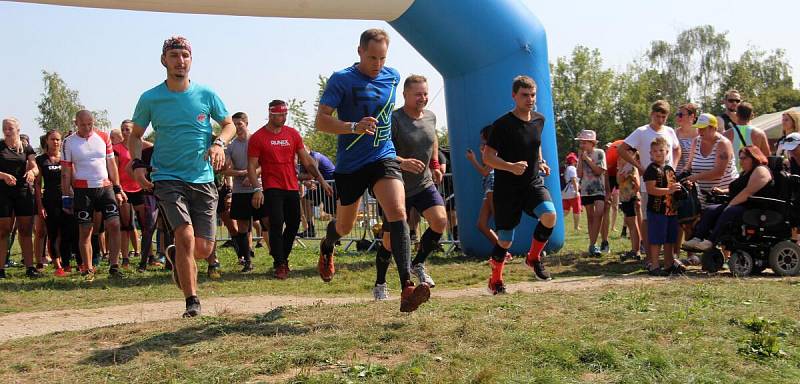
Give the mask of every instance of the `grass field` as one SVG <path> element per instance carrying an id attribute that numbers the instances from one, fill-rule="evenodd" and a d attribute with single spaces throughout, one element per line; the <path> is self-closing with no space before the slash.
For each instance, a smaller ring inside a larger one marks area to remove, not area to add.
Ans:
<path id="1" fill-rule="evenodd" d="M 485 261 L 436 254 L 429 269 L 438 282 L 431 301 L 412 314 L 399 314 L 396 302 L 280 308 L 254 316 L 226 316 L 125 325 L 20 339 L 0 344 L 0 382 L 162 383 L 177 382 L 216 383 L 265 382 L 310 383 L 384 382 L 407 383 L 598 383 L 800 383 L 800 279 L 734 279 L 727 276 L 674 278 L 652 284 L 468 298 L 436 299 L 436 290 L 483 286 L 489 270 Z M 100 307 L 114 304 L 179 299 L 180 295 L 163 272 L 148 272 L 115 284 L 102 277 L 89 286 L 78 279 L 25 280 L 17 269 L 9 280 L 0 283 L 0 308 L 7 313 L 70 308 Z M 314 296 L 368 295 L 375 275 L 371 255 L 341 256 L 334 283 L 324 285 L 316 274 L 314 246 L 293 255 L 291 280 L 278 282 L 264 274 L 268 258 L 259 254 L 257 274 L 244 276 L 236 273 L 232 254 L 222 252 L 226 273 L 221 281 L 202 281 L 201 297 L 287 293 Z M 568 233 L 567 248 L 547 261 L 556 279 L 571 276 L 621 275 L 642 273 L 636 262 L 619 263 L 614 255 L 592 260 L 581 255 L 586 246 L 586 234 Z M 532 280 L 517 258 L 508 273 L 508 281 Z M 623 251 L 624 241 L 614 238 L 611 247 Z M 393 294 L 397 295 L 396 273 L 390 271 Z"/>

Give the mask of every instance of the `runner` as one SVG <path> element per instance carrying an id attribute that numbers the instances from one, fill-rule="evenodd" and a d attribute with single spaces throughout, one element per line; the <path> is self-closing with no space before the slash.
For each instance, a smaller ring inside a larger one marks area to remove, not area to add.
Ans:
<path id="1" fill-rule="evenodd" d="M 305 169 L 313 175 L 328 196 L 332 196 L 333 191 L 320 173 L 315 162 L 305 149 L 299 132 L 293 128 L 285 125 L 288 109 L 286 102 L 274 99 L 269 105 L 269 116 L 267 124 L 261 128 L 249 139 L 247 152 L 249 185 L 262 185 L 253 189 L 252 207 L 258 210 L 264 208 L 267 220 L 262 222 L 262 228 L 269 228 L 269 238 L 270 252 L 274 260 L 274 276 L 282 280 L 287 278 L 290 270 L 288 260 L 300 223 L 300 204 L 299 185 L 295 165 L 295 156 L 297 156 Z M 261 171 L 261 184 L 258 179 L 259 167 Z"/>
<path id="2" fill-rule="evenodd" d="M 321 131 L 339 135 L 335 179 L 339 200 L 335 219 L 329 223 L 325 236 L 320 243 L 320 257 L 318 265 L 321 278 L 328 283 L 335 273 L 334 260 L 334 246 L 337 240 L 352 230 L 363 194 L 367 189 L 372 190 L 388 219 L 393 249 L 402 288 L 400 312 L 412 312 L 429 299 L 430 289 L 427 284 L 420 284 L 415 287 L 410 275 L 410 245 L 409 228 L 406 222 L 405 197 L 400 166 L 391 139 L 391 116 L 400 75 L 396 70 L 384 66 L 389 44 L 389 36 L 384 30 L 370 29 L 361 34 L 358 48 L 359 62 L 332 75 L 321 98 L 315 126 Z"/>
<path id="3" fill-rule="evenodd" d="M 489 262 L 492 270 L 488 284 L 490 292 L 494 294 L 506 293 L 502 275 L 506 257 L 514 237 L 514 233 L 523 212 L 539 220 L 533 234 L 531 246 L 525 261 L 526 265 L 533 270 L 536 277 L 543 280 L 551 279 L 541 260 L 541 254 L 553 230 L 556 220 L 555 208 L 540 172 L 547 176 L 551 172 L 541 155 L 541 138 L 544 125 L 544 116 L 533 110 L 536 102 L 536 83 L 532 78 L 522 75 L 513 79 L 512 94 L 515 105 L 514 109 L 495 121 L 486 146 L 484 148 L 484 162 L 495 169 L 494 197 L 495 219 L 499 241 L 494 248 Z"/>
<path id="4" fill-rule="evenodd" d="M 9 236 L 13 231 L 15 218 L 27 277 L 36 278 L 41 276 L 33 264 L 33 254 L 32 231 L 34 208 L 34 197 L 32 191 L 32 185 L 38 172 L 35 160 L 35 153 L 31 146 L 22 142 L 20 135 L 20 122 L 14 117 L 2 120 L 3 139 L 0 143 L 0 279 L 6 278 L 4 266 L 9 255 Z"/>
<path id="5" fill-rule="evenodd" d="M 417 253 L 411 264 L 411 270 L 421 284 L 426 284 L 433 288 L 435 283 L 425 270 L 424 262 L 435 249 L 447 225 L 447 220 L 442 197 L 436 187 L 431 169 L 438 169 L 438 141 L 436 127 L 436 116 L 432 111 L 424 109 L 428 102 L 428 87 L 426 77 L 418 75 L 410 75 L 404 82 L 403 94 L 405 102 L 403 107 L 393 112 L 391 128 L 392 141 L 396 150 L 404 182 L 406 212 L 416 209 L 428 222 L 429 228 L 423 233 Z M 389 228 L 384 228 L 383 244 L 379 246 L 376 258 L 377 276 L 373 294 L 376 300 L 387 300 L 386 274 L 391 260 L 391 237 Z M 441 173 L 437 173 L 437 183 L 441 181 Z"/>
<path id="6" fill-rule="evenodd" d="M 211 255 L 215 242 L 217 192 L 214 182 L 213 170 L 224 167 L 224 145 L 234 136 L 235 128 L 221 99 L 210 89 L 188 79 L 192 61 L 192 49 L 188 40 L 180 35 L 166 39 L 162 48 L 161 63 L 166 69 L 168 79 L 141 95 L 132 118 L 134 125 L 129 142 L 135 178 L 144 189 L 153 189 L 158 202 L 160 211 L 174 235 L 175 245 L 167 250 L 168 261 L 171 265 L 173 280 L 183 292 L 186 299 L 185 318 L 201 315 L 201 306 L 197 294 L 197 266 L 194 259 L 205 259 Z M 142 137 L 147 127 L 152 123 L 156 136 L 152 161 L 152 183 L 145 178 L 147 166 L 141 161 Z M 219 137 L 212 142 L 212 118 L 221 126 Z"/>
<path id="7" fill-rule="evenodd" d="M 233 113 L 233 121 L 236 128 L 236 136 L 226 149 L 226 165 L 222 175 L 233 178 L 232 195 L 230 210 L 230 217 L 235 220 L 237 232 L 231 237 L 239 259 L 243 261 L 243 268 L 241 272 L 245 273 L 253 270 L 251 258 L 252 254 L 252 221 L 261 219 L 266 216 L 264 207 L 254 208 L 252 202 L 254 186 L 261 187 L 260 178 L 256 179 L 256 184 L 251 184 L 247 176 L 248 160 L 248 143 L 250 136 L 248 129 L 248 116 L 243 112 Z M 260 169 L 255 172 L 260 174 Z"/>
<path id="8" fill-rule="evenodd" d="M 113 278 L 124 278 L 123 274 L 119 269 L 120 233 L 119 206 L 126 201 L 126 197 L 119 184 L 118 171 L 110 140 L 107 134 L 94 128 L 94 117 L 89 110 L 80 110 L 75 117 L 76 133 L 66 138 L 63 145 L 64 153 L 61 161 L 62 169 L 62 196 L 72 197 L 73 208 L 79 227 L 79 247 L 85 271 L 85 281 L 92 282 L 95 277 L 95 270 L 93 266 L 93 248 L 91 237 L 94 230 L 93 219 L 95 212 L 101 212 L 105 229 L 109 235 L 110 266 L 109 276 Z"/>
<path id="9" fill-rule="evenodd" d="M 139 256 L 141 247 L 136 229 L 134 225 L 134 213 L 139 224 L 144 228 L 142 224 L 146 219 L 146 211 L 144 199 L 144 191 L 126 170 L 128 163 L 132 160 L 128 146 L 129 139 L 132 132 L 133 122 L 127 119 L 121 123 L 120 132 L 122 141 L 112 146 L 118 166 L 121 186 L 129 200 L 120 207 L 121 231 L 121 237 L 122 267 L 126 269 L 129 268 L 131 254 L 128 253 L 128 241 L 133 246 L 133 257 Z M 147 256 L 143 254 L 140 264 L 147 264 Z M 153 145 L 148 142 L 143 140 L 143 149 Z"/>

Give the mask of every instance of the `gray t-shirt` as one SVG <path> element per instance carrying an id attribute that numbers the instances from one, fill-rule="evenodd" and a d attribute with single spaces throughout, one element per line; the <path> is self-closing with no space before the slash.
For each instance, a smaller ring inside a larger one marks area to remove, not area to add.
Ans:
<path id="1" fill-rule="evenodd" d="M 241 140 L 237 137 L 225 148 L 225 157 L 231 159 L 234 170 L 247 170 L 248 158 L 247 152 L 248 144 L 248 140 Z M 253 193 L 253 187 L 244 187 L 242 184 L 246 178 L 246 176 L 240 177 L 233 177 L 233 184 L 232 193 Z M 259 185 L 260 183 L 260 177 L 259 179 Z"/>
<path id="2" fill-rule="evenodd" d="M 407 198 L 420 192 L 433 185 L 430 168 L 428 167 L 433 151 L 433 147 L 436 137 L 436 117 L 434 113 L 428 110 L 424 110 L 423 115 L 420 119 L 415 120 L 409 117 L 401 108 L 392 113 L 392 139 L 398 157 L 413 158 L 421 161 L 427 166 L 422 174 L 415 174 L 403 171 L 402 174 Z"/>

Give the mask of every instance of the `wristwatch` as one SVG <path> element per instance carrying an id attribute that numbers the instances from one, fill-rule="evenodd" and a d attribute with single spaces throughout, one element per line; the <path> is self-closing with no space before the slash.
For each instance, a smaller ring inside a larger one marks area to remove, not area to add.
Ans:
<path id="1" fill-rule="evenodd" d="M 223 148 L 225 148 L 225 142 L 220 138 L 216 138 L 218 139 L 215 139 L 212 145 L 218 145 Z"/>
<path id="2" fill-rule="evenodd" d="M 355 122 L 350 122 L 350 129 L 351 133 L 355 133 L 356 131 L 356 127 L 357 123 Z"/>
<path id="3" fill-rule="evenodd" d="M 253 187 L 253 192 L 262 192 L 263 190 L 263 188 L 261 187 L 255 187 L 254 189 Z"/>

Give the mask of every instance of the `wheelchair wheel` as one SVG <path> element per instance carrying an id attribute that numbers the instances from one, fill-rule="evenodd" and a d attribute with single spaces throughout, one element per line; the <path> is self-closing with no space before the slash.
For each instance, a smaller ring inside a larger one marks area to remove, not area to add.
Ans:
<path id="1" fill-rule="evenodd" d="M 746 252 L 739 250 L 735 250 L 737 251 L 732 252 L 730 259 L 728 261 L 729 268 L 734 277 L 746 277 L 752 274 L 754 262 L 751 256 Z"/>
<path id="2" fill-rule="evenodd" d="M 715 273 L 719 272 L 722 268 L 724 263 L 724 258 L 722 252 L 716 247 L 711 249 L 704 252 L 701 257 L 701 262 L 703 270 L 709 273 Z"/>
<path id="3" fill-rule="evenodd" d="M 800 271 L 800 246 L 790 240 L 786 240 L 778 243 L 771 248 L 769 258 L 769 265 L 778 276 L 796 276 Z"/>

